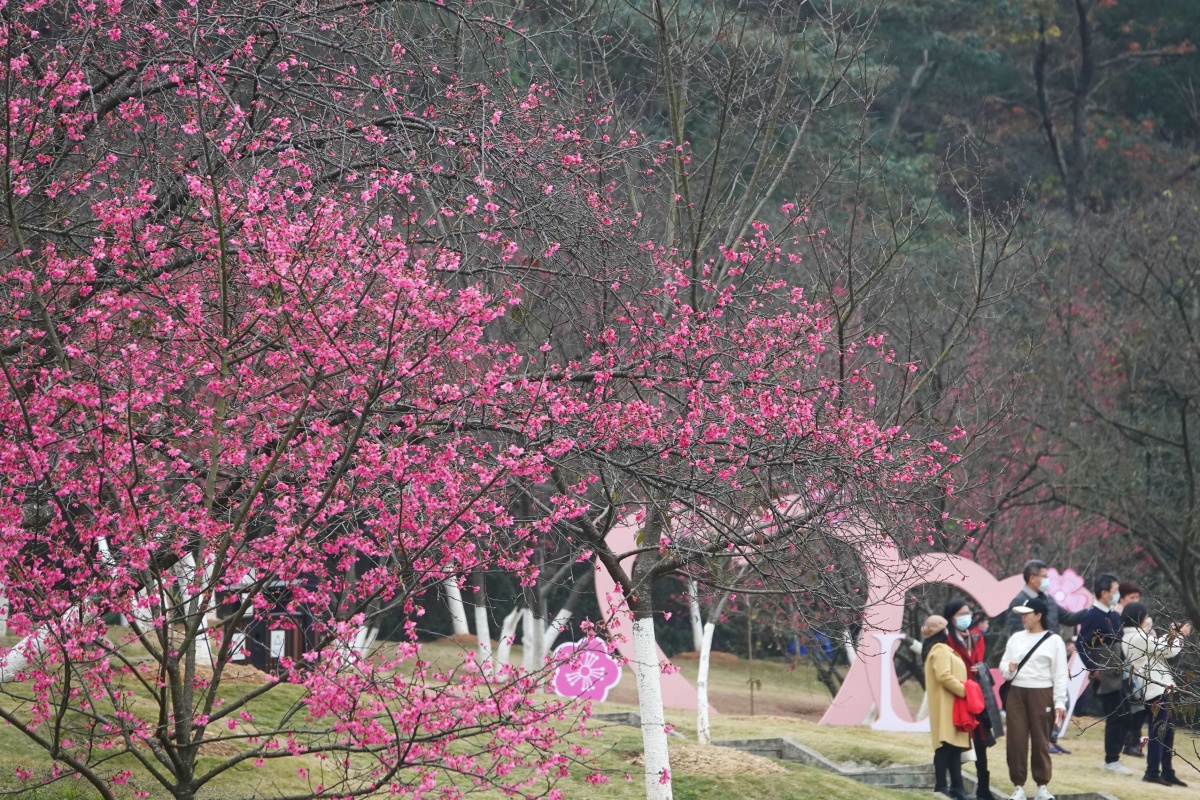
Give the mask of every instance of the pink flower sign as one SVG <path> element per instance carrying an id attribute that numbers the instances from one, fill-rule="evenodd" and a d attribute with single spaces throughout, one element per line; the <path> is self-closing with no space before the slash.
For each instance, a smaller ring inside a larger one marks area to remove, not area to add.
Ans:
<path id="1" fill-rule="evenodd" d="M 1063 574 L 1052 568 L 1048 570 L 1049 587 L 1046 594 L 1051 597 L 1065 610 L 1073 612 L 1085 609 L 1091 606 L 1093 602 L 1093 596 L 1085 587 L 1085 582 L 1083 578 L 1072 570 L 1068 568 Z"/>
<path id="2" fill-rule="evenodd" d="M 554 652 L 555 660 L 563 662 L 555 670 L 551 684 L 553 689 L 558 696 L 600 701 L 605 700 L 611 688 L 619 682 L 621 675 L 621 665 L 606 651 L 603 641 L 585 639 L 577 642 L 560 645 Z"/>

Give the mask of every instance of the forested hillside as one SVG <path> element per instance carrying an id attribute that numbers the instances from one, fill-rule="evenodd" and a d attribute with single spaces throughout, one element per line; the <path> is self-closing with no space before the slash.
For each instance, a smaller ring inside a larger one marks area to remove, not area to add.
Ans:
<path id="1" fill-rule="evenodd" d="M 882 334 L 912 373 L 879 381 L 881 417 L 931 432 L 959 429 L 960 483 L 953 499 L 942 498 L 941 536 L 923 543 L 976 556 L 1001 573 L 1013 571 L 1032 553 L 1083 572 L 1119 565 L 1172 603 L 1181 600 L 1200 618 L 1200 565 L 1192 554 L 1200 539 L 1195 432 L 1200 388 L 1195 371 L 1200 299 L 1195 262 L 1200 174 L 1200 55 L 1189 38 L 1200 28 L 1200 6 L 1185 0 L 1078 0 L 817 2 L 557 1 L 529 3 L 519 15 L 512 82 L 554 73 L 560 105 L 614 119 L 640 137 L 640 166 L 606 176 L 656 239 L 677 243 L 694 265 L 722 251 L 758 217 L 800 244 L 805 257 L 778 269 L 833 312 L 839 339 Z M 667 649 L 689 649 L 691 636 L 680 617 L 659 631 Z M 740 623 L 718 629 L 718 643 L 744 650 L 746 635 Z M 668 583 L 655 590 L 680 613 L 683 583 Z M 670 181 L 643 181 L 643 170 L 669 176 Z M 501 579 L 493 593 L 517 599 Z M 853 372 L 853 357 L 844 357 L 840 374 Z"/>
<path id="2" fill-rule="evenodd" d="M 933 153 L 964 136 L 981 143 L 988 153 L 988 170 L 1005 200 L 1026 187 L 1038 202 L 1077 211 L 1108 212 L 1186 179 L 1195 168 L 1194 141 L 1199 123 L 1196 83 L 1200 76 L 1192 42 L 1200 17 L 1200 9 L 1190 2 L 1103 1 L 1099 2 L 896 2 L 880 4 L 878 34 L 885 47 L 882 56 L 896 71 L 880 110 L 893 137 L 891 146 L 899 157 Z"/>

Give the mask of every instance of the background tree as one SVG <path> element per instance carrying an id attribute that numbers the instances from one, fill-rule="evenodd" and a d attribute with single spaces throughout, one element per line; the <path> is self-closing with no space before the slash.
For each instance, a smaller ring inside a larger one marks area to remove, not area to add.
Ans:
<path id="1" fill-rule="evenodd" d="M 1175 598 L 1189 619 L 1200 620 L 1196 561 L 1195 418 L 1198 385 L 1196 381 L 1196 315 L 1200 310 L 1195 259 L 1200 219 L 1193 193 L 1181 193 L 1146 203 L 1107 220 L 1104 231 L 1084 224 L 1064 257 L 1061 300 L 1054 300 L 1054 357 L 1065 367 L 1055 385 L 1069 402 L 1047 412 L 1043 425 L 1056 450 L 1044 476 L 1052 500 L 1085 515 L 1081 521 L 1091 535 L 1101 532 L 1118 539 L 1123 552 L 1148 566 L 1148 587 Z"/>

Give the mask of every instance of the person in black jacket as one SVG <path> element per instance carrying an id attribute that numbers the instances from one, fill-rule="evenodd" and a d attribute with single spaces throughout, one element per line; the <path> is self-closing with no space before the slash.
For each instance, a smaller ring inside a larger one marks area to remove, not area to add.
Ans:
<path id="1" fill-rule="evenodd" d="M 1061 608 L 1053 598 L 1045 593 L 1049 585 L 1048 566 L 1045 562 L 1036 559 L 1026 562 L 1023 571 L 1025 585 L 1015 598 L 1009 604 L 1008 626 L 1010 635 L 1023 629 L 1021 615 L 1015 613 L 1011 610 L 1018 606 L 1025 606 L 1028 600 L 1039 598 L 1046 602 L 1048 611 L 1045 620 L 1045 629 L 1058 634 L 1060 625 L 1074 626 L 1080 624 L 1086 613 L 1086 609 L 1076 612 L 1070 612 Z"/>
<path id="2" fill-rule="evenodd" d="M 1120 614 L 1114 610 L 1120 600 L 1118 580 L 1113 574 L 1103 573 L 1094 580 L 1095 603 L 1085 614 L 1077 639 L 1077 650 L 1083 663 L 1090 673 L 1092 691 L 1100 699 L 1105 716 L 1105 770 L 1123 776 L 1134 774 L 1119 761 L 1124 742 L 1125 714 L 1122 705 L 1122 682 L 1125 660 L 1121 647 L 1122 633 Z"/>

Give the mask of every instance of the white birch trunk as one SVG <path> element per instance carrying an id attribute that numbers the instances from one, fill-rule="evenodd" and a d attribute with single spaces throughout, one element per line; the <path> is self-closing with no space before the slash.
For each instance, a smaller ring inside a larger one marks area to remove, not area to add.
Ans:
<path id="1" fill-rule="evenodd" d="M 477 602 L 474 609 L 477 643 L 477 659 L 483 674 L 489 678 L 493 675 L 494 668 L 487 606 Z M 483 598 L 477 594 L 477 601 Z"/>
<path id="2" fill-rule="evenodd" d="M 553 649 L 558 638 L 566 628 L 572 616 L 572 612 L 568 609 L 563 608 L 559 611 L 551 623 L 547 626 L 544 638 L 543 658 L 548 657 Z"/>
<path id="3" fill-rule="evenodd" d="M 636 681 L 643 739 L 646 795 L 647 800 L 673 800 L 673 795 L 661 684 L 661 677 L 653 622 L 653 618 L 638 618 L 633 621 L 632 632 Z"/>
<path id="4" fill-rule="evenodd" d="M 457 578 L 452 577 L 446 579 L 442 584 L 451 617 L 455 636 L 470 635 L 468 623 Z"/>
<path id="5" fill-rule="evenodd" d="M 698 583 L 693 579 L 688 579 L 688 594 L 689 616 L 693 638 L 693 649 L 698 653 L 702 651 L 704 636 L 704 630 L 700 605 L 698 595 Z"/>
<path id="6" fill-rule="evenodd" d="M 530 621 L 533 634 L 532 650 L 533 660 L 533 670 L 539 670 L 543 667 L 545 651 L 545 632 L 544 621 L 536 616 L 532 616 Z"/>
<path id="7" fill-rule="evenodd" d="M 715 629 L 715 623 L 709 622 L 704 625 L 699 656 L 697 682 L 697 734 L 699 743 L 706 745 L 711 743 L 711 730 L 708 694 L 708 682 L 710 667 L 712 641 Z"/>
<path id="8" fill-rule="evenodd" d="M 379 631 L 378 627 L 368 625 L 364 625 L 359 627 L 355 637 L 353 647 L 356 654 L 359 658 L 366 658 L 378 635 Z"/>
<path id="9" fill-rule="evenodd" d="M 517 626 L 521 623 L 521 608 L 514 608 L 503 620 L 499 638 L 499 644 L 494 662 L 497 673 L 509 664 L 512 644 L 515 640 Z"/>
<path id="10" fill-rule="evenodd" d="M 44 653 L 44 644 L 50 633 L 49 627 L 43 627 L 24 638 L 5 656 L 0 661 L 0 684 L 6 683 L 14 679 L 17 674 L 25 670 L 39 657 Z"/>
<path id="11" fill-rule="evenodd" d="M 50 625 L 44 625 L 25 637 L 0 660 L 0 684 L 7 683 L 15 679 L 16 675 L 26 670 L 45 653 L 47 640 L 54 634 Z M 73 606 L 62 619 L 69 627 L 73 622 L 73 618 L 80 614 L 80 606 Z M 95 612 L 94 607 L 84 613 L 84 623 L 94 618 Z"/>
<path id="12" fill-rule="evenodd" d="M 522 627 L 522 667 L 528 672 L 532 672 L 536 665 L 536 653 L 534 641 L 537 624 L 532 610 L 524 607 L 521 611 Z"/>

